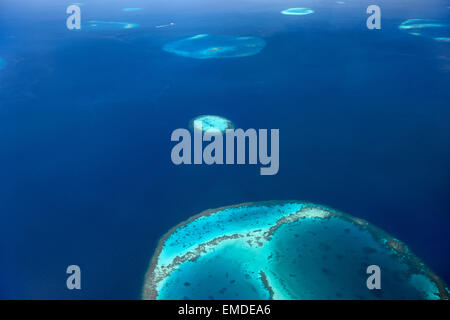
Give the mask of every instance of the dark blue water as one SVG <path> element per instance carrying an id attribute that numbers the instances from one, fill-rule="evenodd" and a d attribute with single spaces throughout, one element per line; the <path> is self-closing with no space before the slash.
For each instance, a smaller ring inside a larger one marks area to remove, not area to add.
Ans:
<path id="1" fill-rule="evenodd" d="M 65 24 L 67 3 L 52 1 L 3 0 L 0 6 L 0 56 L 8 63 L 0 72 L 0 297 L 10 299 L 75 298 L 104 299 L 139 299 L 144 276 L 157 241 L 171 226 L 204 209 L 250 201 L 298 199 L 327 205 L 352 215 L 364 218 L 402 240 L 440 276 L 450 284 L 450 243 L 448 236 L 450 221 L 450 45 L 425 37 L 414 37 L 398 29 L 399 23 L 411 18 L 441 19 L 449 23 L 449 1 L 379 1 L 382 12 L 382 29 L 370 31 L 365 27 L 367 1 L 347 1 L 346 5 L 338 5 L 333 1 L 306 1 L 300 5 L 315 9 L 315 14 L 300 17 L 284 16 L 279 11 L 299 5 L 297 1 L 235 1 L 224 3 L 216 1 L 86 1 L 82 7 L 82 20 L 120 21 L 138 23 L 139 27 L 129 30 L 67 30 Z M 239 128 L 280 128 L 280 172 L 274 176 L 259 176 L 259 166 L 174 166 L 170 160 L 171 133 L 175 128 L 188 128 L 189 120 L 201 114 L 217 114 L 231 120 Z M 262 37 L 268 45 L 257 55 L 243 58 L 199 60 L 176 56 L 161 50 L 165 43 L 202 33 Z M 82 291 L 66 289 L 66 267 L 72 264 L 80 265 L 82 273 Z M 122 12 L 124 7 L 141 7 L 139 12 Z M 171 28 L 154 28 L 171 22 L 177 23 Z"/>

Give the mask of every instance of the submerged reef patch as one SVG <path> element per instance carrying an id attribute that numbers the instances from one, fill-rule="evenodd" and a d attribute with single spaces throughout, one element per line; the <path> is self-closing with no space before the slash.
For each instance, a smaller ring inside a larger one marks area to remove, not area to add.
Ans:
<path id="1" fill-rule="evenodd" d="M 122 11 L 127 12 L 132 12 L 139 11 L 142 9 L 140 8 L 123 8 Z"/>
<path id="2" fill-rule="evenodd" d="M 401 242 L 364 220 L 347 215 L 323 206 L 297 201 L 272 201 L 270 202 L 248 203 L 204 211 L 172 228 L 159 242 L 147 272 L 142 295 L 144 299 L 368 299 L 449 299 L 448 287 Z M 382 277 L 380 290 L 369 290 L 366 286 L 367 277 L 366 268 L 373 264 L 380 265 Z"/>
<path id="3" fill-rule="evenodd" d="M 86 22 L 82 27 L 83 28 L 94 30 L 113 30 L 132 29 L 138 27 L 138 24 L 125 22 L 102 21 L 93 20 Z"/>
<path id="4" fill-rule="evenodd" d="M 434 40 L 441 42 L 450 42 L 450 37 L 435 37 Z"/>
<path id="5" fill-rule="evenodd" d="M 4 68 L 5 67 L 7 63 L 6 62 L 3 58 L 0 57 L 0 70 Z"/>
<path id="6" fill-rule="evenodd" d="M 248 36 L 221 36 L 204 34 L 194 36 L 179 40 L 166 44 L 162 49 L 166 51 L 180 56 L 198 59 L 225 58 L 231 58 L 252 56 L 257 54 L 265 47 L 266 43 L 264 39 L 258 37 Z"/>
<path id="7" fill-rule="evenodd" d="M 412 35 L 425 37 L 433 39 L 440 42 L 447 42 L 450 37 L 450 25 L 443 21 L 435 19 L 410 19 L 401 23 L 398 28 L 403 31 L 407 32 Z"/>
<path id="8" fill-rule="evenodd" d="M 176 25 L 176 24 L 177 23 L 171 22 L 167 24 L 158 25 L 154 27 L 158 29 L 172 27 Z"/>
<path id="9" fill-rule="evenodd" d="M 289 9 L 288 9 L 281 11 L 282 14 L 287 15 L 306 15 L 314 13 L 314 10 L 307 8 L 291 8 Z"/>
<path id="10" fill-rule="evenodd" d="M 192 130 L 196 129 L 200 129 L 197 125 L 201 124 L 201 131 L 208 131 L 212 133 L 216 132 L 220 132 L 224 133 L 228 129 L 233 129 L 234 127 L 233 123 L 225 118 L 219 116 L 213 115 L 202 115 L 195 118 L 190 121 L 189 126 Z"/>

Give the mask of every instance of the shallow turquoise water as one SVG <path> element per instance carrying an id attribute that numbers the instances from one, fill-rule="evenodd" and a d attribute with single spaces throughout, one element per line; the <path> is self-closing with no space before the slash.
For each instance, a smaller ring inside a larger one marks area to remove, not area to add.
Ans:
<path id="1" fill-rule="evenodd" d="M 226 232 L 232 234 L 257 229 L 263 229 L 267 230 L 272 225 L 280 218 L 289 212 L 293 212 L 301 209 L 304 204 L 294 203 L 281 206 L 276 206 L 272 208 L 266 207 L 242 207 L 226 209 L 222 211 L 220 215 L 213 215 L 206 217 L 201 217 L 182 227 L 177 229 L 172 236 L 167 239 L 165 243 L 165 250 L 161 253 L 160 258 L 163 261 L 172 259 L 181 252 L 184 252 L 200 243 L 207 242 L 222 235 Z"/>
<path id="2" fill-rule="evenodd" d="M 448 42 L 450 38 L 450 25 L 446 21 L 438 19 L 409 19 L 401 23 L 398 28 L 403 31 L 407 32 L 415 36 L 421 36 L 433 39 L 440 42 Z"/>
<path id="3" fill-rule="evenodd" d="M 201 131 L 218 132 L 224 132 L 228 129 L 235 128 L 232 122 L 222 117 L 213 115 L 203 115 L 195 118 L 190 121 L 190 125 L 192 129 L 200 129 L 201 124 Z"/>
<path id="4" fill-rule="evenodd" d="M 287 15 L 306 15 L 314 13 L 314 10 L 306 8 L 292 8 L 284 10 L 280 13 Z"/>
<path id="5" fill-rule="evenodd" d="M 219 248 L 213 253 L 200 257 L 195 263 L 188 262 L 175 272 L 167 281 L 163 287 L 159 295 L 158 299 L 265 299 L 269 299 L 269 293 L 265 290 L 263 285 L 257 276 L 257 270 L 253 270 L 246 272 L 242 272 L 242 266 L 236 263 L 237 257 L 241 262 L 244 257 L 252 259 L 256 257 L 249 257 L 248 252 L 237 244 L 231 244 Z M 199 265 L 204 266 L 199 269 Z"/>

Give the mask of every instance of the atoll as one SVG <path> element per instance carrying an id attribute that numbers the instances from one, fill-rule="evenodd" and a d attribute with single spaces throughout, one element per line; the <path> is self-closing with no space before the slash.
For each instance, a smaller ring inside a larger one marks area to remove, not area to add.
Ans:
<path id="1" fill-rule="evenodd" d="M 266 42 L 261 38 L 250 36 L 222 36 L 203 34 L 202 34 L 179 40 L 166 44 L 162 49 L 166 51 L 180 56 L 198 59 L 227 58 L 245 57 L 258 54 L 265 46 Z"/>
<path id="2" fill-rule="evenodd" d="M 287 15 L 306 15 L 314 13 L 314 10 L 307 8 L 291 8 L 289 9 L 288 9 L 281 11 L 282 14 Z"/>
<path id="3" fill-rule="evenodd" d="M 204 211 L 177 225 L 160 239 L 146 276 L 142 297 L 146 299 L 344 299 L 449 299 L 449 291 L 444 282 L 419 260 L 405 244 L 364 220 L 331 209 L 327 207 L 298 201 L 271 201 L 273 202 L 248 203 Z M 382 277 L 382 289 L 369 290 L 366 283 L 368 277 L 367 268 L 371 265 L 380 265 Z"/>

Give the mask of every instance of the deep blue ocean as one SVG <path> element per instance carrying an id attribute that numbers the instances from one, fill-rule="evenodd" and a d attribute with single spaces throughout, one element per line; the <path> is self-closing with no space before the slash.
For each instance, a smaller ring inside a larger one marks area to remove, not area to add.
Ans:
<path id="1" fill-rule="evenodd" d="M 343 5 L 331 0 L 230 0 L 85 1 L 81 4 L 82 22 L 93 20 L 137 23 L 137 28 L 104 30 L 67 30 L 66 25 L 68 1 L 38 0 L 0 0 L 0 56 L 6 63 L 0 72 L 0 299 L 140 299 L 144 276 L 159 238 L 172 226 L 205 209 L 252 201 L 297 199 L 322 204 L 367 220 L 403 241 L 434 271 L 450 284 L 450 44 L 424 36 L 414 36 L 397 28 L 403 21 L 414 18 L 435 19 L 450 24 L 450 0 L 345 0 Z M 174 143 L 169 140 L 173 129 L 188 128 L 190 119 L 203 114 L 220 115 L 232 121 L 237 128 L 280 128 L 280 169 L 277 175 L 261 176 L 257 165 L 174 165 L 169 157 Z M 259 54 L 241 58 L 197 60 L 162 51 L 164 44 L 199 34 L 254 36 L 265 39 L 267 45 Z M 67 265 L 80 265 L 82 276 L 82 290 L 66 289 Z M 368 30 L 366 8 L 375 3 L 382 9 L 382 30 Z M 299 16 L 283 16 L 280 11 L 293 7 L 313 8 L 314 14 Z M 125 12 L 128 6 L 142 10 Z"/>

